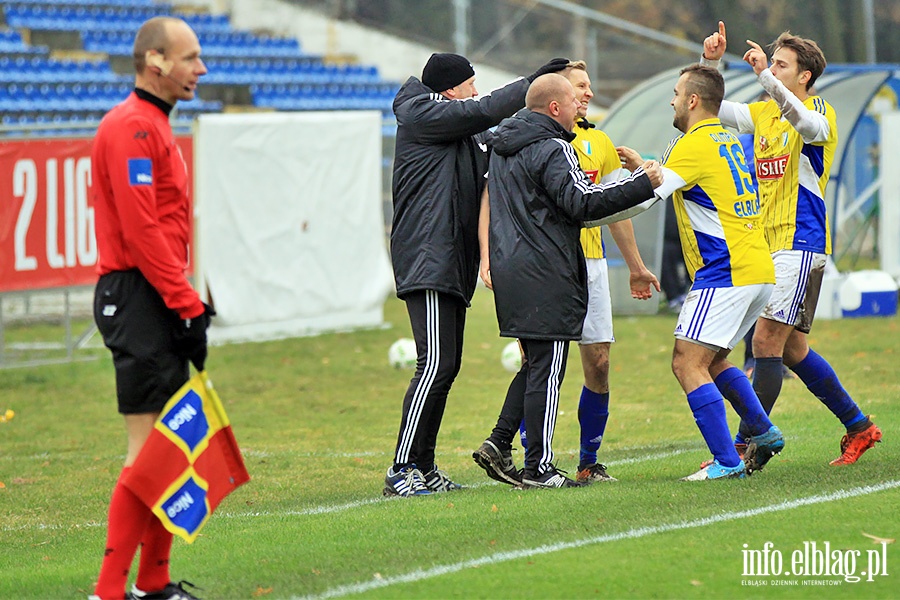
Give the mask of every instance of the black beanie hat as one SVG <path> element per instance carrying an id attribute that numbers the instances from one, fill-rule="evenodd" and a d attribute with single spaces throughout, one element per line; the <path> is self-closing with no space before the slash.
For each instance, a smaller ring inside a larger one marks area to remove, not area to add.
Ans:
<path id="1" fill-rule="evenodd" d="M 474 76 L 474 69 L 467 59 L 457 54 L 447 53 L 433 53 L 422 71 L 422 83 L 438 93 L 454 87 Z"/>

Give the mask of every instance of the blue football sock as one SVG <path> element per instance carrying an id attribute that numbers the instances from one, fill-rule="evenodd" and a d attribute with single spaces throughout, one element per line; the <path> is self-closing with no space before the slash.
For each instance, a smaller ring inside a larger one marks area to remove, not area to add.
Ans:
<path id="1" fill-rule="evenodd" d="M 759 399 L 750 382 L 742 370 L 732 366 L 720 373 L 715 379 L 715 385 L 725 398 L 730 402 L 737 414 L 741 417 L 742 423 L 747 425 L 750 435 L 761 435 L 768 431 L 772 424 L 760 403 Z M 741 434 L 742 438 L 747 436 Z"/>
<path id="2" fill-rule="evenodd" d="M 578 409 L 578 418 L 580 426 L 580 467 L 591 465 L 597 463 L 597 453 L 600 447 L 608 420 L 609 392 L 603 393 L 596 393 L 583 386 Z"/>
<path id="3" fill-rule="evenodd" d="M 707 383 L 687 394 L 688 403 L 692 411 L 697 425 L 715 459 L 724 467 L 736 467 L 741 460 L 733 445 L 727 423 L 723 397 L 714 383 Z"/>
<path id="4" fill-rule="evenodd" d="M 523 450 L 527 450 L 527 441 L 525 421 L 523 417 L 519 429 L 520 439 Z"/>
<path id="5" fill-rule="evenodd" d="M 855 424 L 866 418 L 857 405 L 842 386 L 835 372 L 828 362 L 810 348 L 806 357 L 801 361 L 790 368 L 816 397 L 847 427 Z"/>

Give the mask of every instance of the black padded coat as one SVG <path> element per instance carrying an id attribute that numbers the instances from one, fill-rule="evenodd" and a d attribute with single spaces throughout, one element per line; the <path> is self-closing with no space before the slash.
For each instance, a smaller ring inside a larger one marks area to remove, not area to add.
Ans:
<path id="1" fill-rule="evenodd" d="M 501 336 L 546 340 L 580 340 L 587 306 L 587 279 L 585 261 L 580 242 L 580 230 L 584 221 L 606 217 L 653 197 L 653 190 L 648 176 L 639 168 L 629 177 L 611 184 L 593 184 L 580 168 L 576 154 L 569 143 L 575 136 L 545 114 L 523 110 L 499 125 L 493 135 L 489 185 L 490 203 L 490 267 Z"/>
<path id="2" fill-rule="evenodd" d="M 475 290 L 480 255 L 477 234 L 480 199 L 484 186 L 488 160 L 485 131 L 522 107 L 529 84 L 526 79 L 519 79 L 486 95 L 464 100 L 447 100 L 412 76 L 403 85 L 394 99 L 393 109 L 397 119 L 397 131 L 392 186 L 394 210 L 391 237 L 391 255 L 398 297 L 420 290 L 434 290 L 453 295 L 468 304 Z"/>

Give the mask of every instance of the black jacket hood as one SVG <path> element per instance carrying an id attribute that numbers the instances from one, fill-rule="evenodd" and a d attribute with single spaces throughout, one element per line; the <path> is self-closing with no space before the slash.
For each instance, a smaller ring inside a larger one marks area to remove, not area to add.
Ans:
<path id="1" fill-rule="evenodd" d="M 492 137 L 493 151 L 502 156 L 512 156 L 524 148 L 538 141 L 554 138 L 560 138 L 570 142 L 576 138 L 575 134 L 567 130 L 549 116 L 526 109 L 522 109 L 514 116 L 503 120 L 495 131 Z"/>
<path id="2" fill-rule="evenodd" d="M 411 75 L 398 91 L 393 101 L 392 106 L 395 112 L 400 105 L 413 98 L 425 94 L 434 94 L 435 92 L 423 84 L 418 78 Z"/>

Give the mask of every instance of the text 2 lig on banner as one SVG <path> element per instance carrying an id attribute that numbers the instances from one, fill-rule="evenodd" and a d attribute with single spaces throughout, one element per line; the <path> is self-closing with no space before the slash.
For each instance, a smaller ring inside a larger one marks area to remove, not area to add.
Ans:
<path id="1" fill-rule="evenodd" d="M 94 211 L 91 196 L 91 139 L 67 138 L 63 139 L 11 140 L 0 142 L 0 292 L 43 289 L 95 284 L 96 280 L 97 245 L 95 239 Z M 192 170 L 192 139 L 178 136 L 177 140 L 189 169 Z"/>

